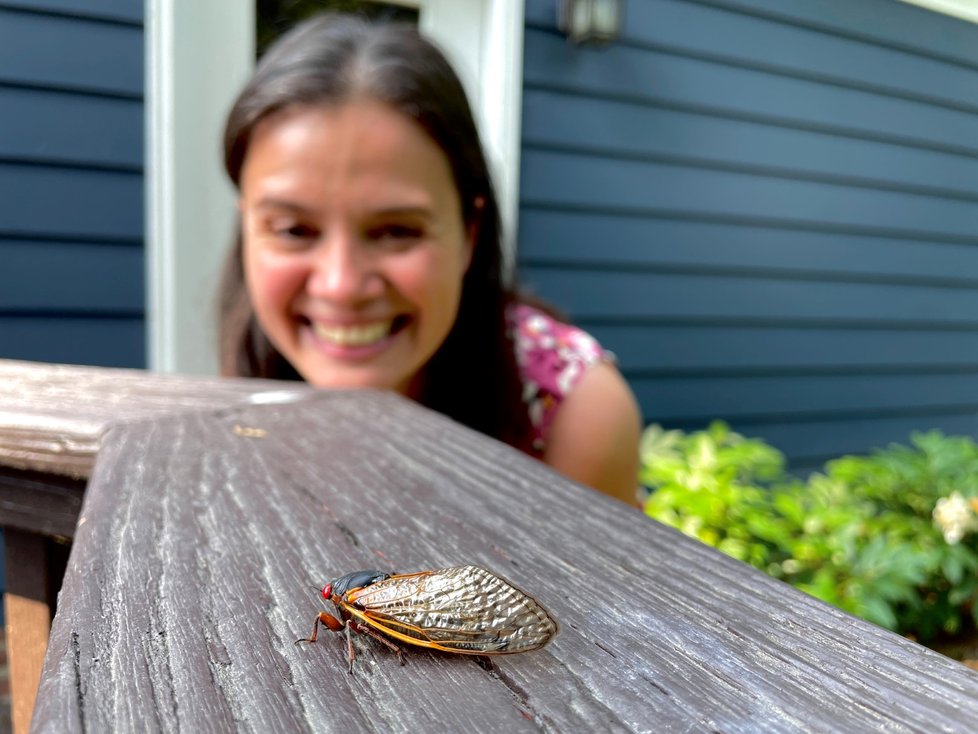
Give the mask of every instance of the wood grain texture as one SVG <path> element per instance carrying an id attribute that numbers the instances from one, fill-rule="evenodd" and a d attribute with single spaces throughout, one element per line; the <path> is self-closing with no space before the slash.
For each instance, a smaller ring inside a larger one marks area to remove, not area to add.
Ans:
<path id="1" fill-rule="evenodd" d="M 255 380 L 210 378 L 155 374 L 138 370 L 109 369 L 0 360 L 0 465 L 25 470 L 82 478 L 90 473 L 102 434 L 110 424 L 208 408 L 214 409 L 246 401 L 271 402 L 290 399 L 292 395 L 311 391 L 305 384 Z"/>
<path id="2" fill-rule="evenodd" d="M 86 485 L 84 480 L 37 472 L 13 470 L 0 466 L 0 526 L 11 527 L 46 536 L 73 537 Z"/>
<path id="3" fill-rule="evenodd" d="M 850 617 L 693 541 L 608 498 L 561 478 L 543 465 L 391 394 L 360 391 L 314 394 L 295 404 L 234 407 L 119 425 L 106 434 L 88 490 L 48 650 L 33 731 L 477 731 L 490 726 L 495 731 L 973 731 L 978 711 L 978 674 L 912 642 Z M 482 565 L 508 578 L 543 603 L 562 623 L 562 633 L 543 651 L 494 659 L 488 670 L 472 658 L 409 650 L 406 666 L 370 639 L 358 639 L 355 675 L 346 674 L 343 637 L 324 633 L 317 644 L 298 648 L 292 641 L 307 635 L 319 606 L 317 589 L 327 579 L 365 567 L 404 572 L 464 563 Z"/>

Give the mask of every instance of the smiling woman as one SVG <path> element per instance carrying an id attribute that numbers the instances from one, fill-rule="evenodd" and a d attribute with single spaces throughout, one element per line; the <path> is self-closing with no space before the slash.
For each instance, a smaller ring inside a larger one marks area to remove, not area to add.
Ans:
<path id="1" fill-rule="evenodd" d="M 588 335 L 527 304 L 503 283 L 499 210 L 481 144 L 461 83 L 441 53 L 409 26 L 376 25 L 341 16 L 321 16 L 305 22 L 270 48 L 229 114 L 225 137 L 225 168 L 239 191 L 240 233 L 228 260 L 222 291 L 222 369 L 225 374 L 302 379 L 321 387 L 374 387 L 396 391 L 549 463 L 570 477 L 635 504 L 639 419 L 633 396 L 606 354 Z"/>
<path id="2" fill-rule="evenodd" d="M 462 281 L 474 246 L 465 230 L 450 167 L 442 151 L 416 124 L 378 101 L 349 102 L 338 107 L 304 106 L 274 114 L 256 126 L 240 180 L 246 282 L 260 325 L 285 358 L 312 384 L 336 387 L 384 387 L 420 398 L 422 369 L 449 335 L 459 304 Z"/>

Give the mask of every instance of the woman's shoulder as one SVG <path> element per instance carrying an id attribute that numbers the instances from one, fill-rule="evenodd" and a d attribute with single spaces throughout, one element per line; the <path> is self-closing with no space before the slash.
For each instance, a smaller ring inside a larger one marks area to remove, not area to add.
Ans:
<path id="1" fill-rule="evenodd" d="M 578 371 L 602 360 L 613 360 L 613 355 L 602 348 L 595 338 L 582 329 L 564 322 L 536 307 L 525 303 L 517 303 L 510 307 L 509 320 L 514 336 L 517 360 L 522 371 L 532 378 L 546 382 L 557 380 L 555 388 L 563 392 L 569 391 L 578 376 Z"/>
<path id="2" fill-rule="evenodd" d="M 508 318 L 513 336 L 516 358 L 523 387 L 523 398 L 528 407 L 535 438 L 534 447 L 537 451 L 544 451 L 546 444 L 546 438 L 559 406 L 591 366 L 602 361 L 614 361 L 613 355 L 602 348 L 595 338 L 582 329 L 563 322 L 542 310 L 526 303 L 516 303 L 509 307 Z"/>
<path id="3" fill-rule="evenodd" d="M 517 339 L 517 348 L 529 354 L 551 354 L 565 359 L 582 360 L 592 363 L 608 357 L 609 353 L 602 349 L 597 340 L 585 331 L 575 326 L 563 322 L 539 308 L 525 303 L 516 303 L 510 307 L 509 318 Z"/>

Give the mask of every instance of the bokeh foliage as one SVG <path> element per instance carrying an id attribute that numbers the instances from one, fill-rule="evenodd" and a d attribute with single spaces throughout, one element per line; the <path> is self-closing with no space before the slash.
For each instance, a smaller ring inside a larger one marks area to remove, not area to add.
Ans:
<path id="1" fill-rule="evenodd" d="M 784 456 L 761 440 L 743 438 L 718 421 L 705 430 L 689 434 L 650 426 L 643 435 L 641 480 L 652 492 L 644 508 L 649 515 L 844 610 L 885 627 L 924 640 L 975 628 L 978 616 L 978 446 L 971 438 L 942 436 L 938 431 L 912 435 L 909 446 L 894 445 L 867 456 L 847 456 L 828 462 L 823 469 L 802 480 L 786 473 Z"/>

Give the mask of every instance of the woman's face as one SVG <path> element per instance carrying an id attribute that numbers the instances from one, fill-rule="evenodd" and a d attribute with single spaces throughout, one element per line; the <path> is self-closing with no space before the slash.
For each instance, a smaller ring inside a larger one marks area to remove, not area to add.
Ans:
<path id="1" fill-rule="evenodd" d="M 254 130 L 240 178 L 244 265 L 246 284 L 259 324 L 276 348 L 310 384 L 322 387 L 371 387 L 393 389 L 411 396 L 419 387 L 419 372 L 444 341 L 456 319 L 464 276 L 474 247 L 462 219 L 459 197 L 446 156 L 417 124 L 384 104 L 362 101 L 334 107 L 308 106 L 287 109 L 262 121 Z"/>

